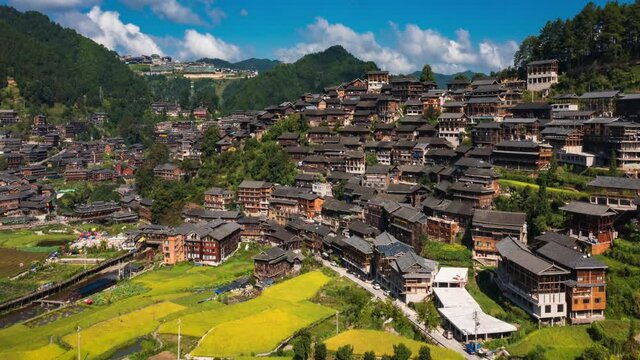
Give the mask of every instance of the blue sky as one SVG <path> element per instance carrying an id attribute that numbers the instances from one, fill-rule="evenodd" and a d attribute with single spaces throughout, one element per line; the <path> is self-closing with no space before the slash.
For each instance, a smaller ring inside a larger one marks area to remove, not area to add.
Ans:
<path id="1" fill-rule="evenodd" d="M 419 69 L 427 62 L 438 72 L 449 73 L 466 70 L 485 71 L 496 70 L 510 65 L 518 43 L 528 35 L 537 33 L 548 19 L 573 17 L 588 2 L 576 0 L 540 0 L 534 2 L 495 0 L 422 1 L 336 0 L 313 1 L 219 0 L 0 0 L 22 10 L 33 9 L 42 11 L 55 20 L 122 54 L 162 53 L 184 61 L 204 57 L 217 57 L 232 61 L 253 57 L 277 59 L 291 62 L 308 53 L 322 50 L 328 46 L 339 44 L 361 59 L 374 61 L 381 67 L 395 73 L 408 73 Z M 607 1 L 593 1 L 601 5 Z"/>

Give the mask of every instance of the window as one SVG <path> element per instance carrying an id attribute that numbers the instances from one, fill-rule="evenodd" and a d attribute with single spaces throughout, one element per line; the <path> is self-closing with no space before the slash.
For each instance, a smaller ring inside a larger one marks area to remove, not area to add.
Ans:
<path id="1" fill-rule="evenodd" d="M 605 286 L 599 286 L 598 289 L 599 292 L 604 292 L 605 290 Z"/>
<path id="2" fill-rule="evenodd" d="M 549 313 L 553 310 L 551 310 L 551 305 L 546 305 L 545 308 L 545 313 Z"/>
<path id="3" fill-rule="evenodd" d="M 593 301 L 597 304 L 601 303 L 601 298 L 597 298 Z"/>
<path id="4" fill-rule="evenodd" d="M 563 312 L 564 310 L 564 305 L 562 304 L 558 304 L 557 307 L 557 311 L 559 312 Z"/>
<path id="5" fill-rule="evenodd" d="M 583 304 L 589 304 L 590 303 L 590 299 L 586 298 L 587 299 L 583 299 Z"/>

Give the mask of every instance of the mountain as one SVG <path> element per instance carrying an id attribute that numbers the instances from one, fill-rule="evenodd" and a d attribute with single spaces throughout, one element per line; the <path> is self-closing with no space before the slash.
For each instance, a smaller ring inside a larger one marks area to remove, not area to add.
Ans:
<path id="1" fill-rule="evenodd" d="M 117 54 L 70 29 L 66 29 L 52 22 L 43 14 L 31 11 L 22 13 L 10 7 L 0 5 L 0 43 L 2 47 L 0 54 L 0 87 L 5 87 L 9 77 L 14 79 L 28 108 L 46 112 L 54 105 L 63 106 L 68 112 L 64 119 L 69 120 L 86 115 L 92 111 L 108 111 L 110 118 L 108 126 L 113 133 L 123 135 L 127 141 L 139 141 L 144 125 L 141 119 L 150 102 L 149 91 L 145 81 L 137 76 L 124 64 L 119 61 Z"/>
<path id="2" fill-rule="evenodd" d="M 446 89 L 446 86 L 449 81 L 453 80 L 456 76 L 460 75 L 464 75 L 467 79 L 471 80 L 476 73 L 472 71 L 468 70 L 466 71 L 453 74 L 446 74 L 434 73 L 435 81 L 439 89 Z M 421 71 L 417 71 L 409 75 L 419 79 L 421 75 Z"/>
<path id="3" fill-rule="evenodd" d="M 302 94 L 308 92 L 320 92 L 324 87 L 336 85 L 345 82 L 364 76 L 367 71 L 379 70 L 374 62 L 366 62 L 358 59 L 349 53 L 342 46 L 333 46 L 321 52 L 306 55 L 294 63 L 290 64 L 279 64 L 272 69 L 261 73 L 255 78 L 230 83 L 223 92 L 223 107 L 228 110 L 253 109 L 262 109 L 268 106 L 296 99 Z"/>
<path id="4" fill-rule="evenodd" d="M 196 61 L 201 62 L 213 65 L 220 68 L 226 68 L 240 70 L 256 70 L 260 72 L 266 71 L 271 69 L 277 65 L 281 63 L 281 62 L 277 60 L 252 58 L 244 60 L 234 63 L 221 59 L 217 58 L 202 58 Z"/>

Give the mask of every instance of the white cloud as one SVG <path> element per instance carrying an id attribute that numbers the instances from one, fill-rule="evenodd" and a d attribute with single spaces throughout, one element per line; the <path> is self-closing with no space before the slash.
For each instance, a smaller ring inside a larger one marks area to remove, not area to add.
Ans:
<path id="1" fill-rule="evenodd" d="M 178 56 L 183 59 L 193 59 L 205 57 L 214 58 L 218 58 L 229 61 L 236 61 L 242 59 L 242 54 L 240 49 L 238 46 L 226 42 L 221 39 L 215 37 L 209 33 L 200 33 L 194 29 L 190 29 L 185 31 L 184 39 L 181 45 L 181 49 Z"/>
<path id="2" fill-rule="evenodd" d="M 75 8 L 85 7 L 93 5 L 99 2 L 99 0 L 9 0 L 8 3 L 13 6 L 20 10 L 61 10 Z"/>
<path id="3" fill-rule="evenodd" d="M 432 29 L 421 29 L 416 25 L 410 24 L 405 26 L 404 30 L 394 29 L 397 37 L 398 48 L 415 62 L 421 64 L 429 63 L 435 72 L 452 73 L 473 68 L 484 71 L 501 69 L 512 64 L 513 55 L 517 48 L 516 41 L 510 41 L 500 44 L 487 40 L 480 43 L 477 49 L 472 45 L 469 32 L 463 29 L 456 30 L 456 39 L 451 39 Z"/>
<path id="4" fill-rule="evenodd" d="M 218 8 L 211 8 L 206 10 L 208 15 L 211 20 L 211 25 L 216 26 L 220 24 L 227 16 L 226 12 Z"/>
<path id="5" fill-rule="evenodd" d="M 185 24 L 202 25 L 203 23 L 199 16 L 188 7 L 184 6 L 176 0 L 122 0 L 122 2 L 131 7 L 141 9 L 147 6 L 158 16 L 176 23 Z"/>
<path id="6" fill-rule="evenodd" d="M 119 13 L 114 11 L 103 11 L 99 6 L 94 6 L 88 13 L 84 14 L 77 12 L 69 12 L 62 15 L 57 19 L 64 25 L 74 28 L 80 33 L 86 36 L 110 49 L 120 52 L 129 53 L 134 55 L 147 54 L 163 54 L 162 50 L 150 36 L 140 31 L 140 29 L 137 25 L 130 23 L 125 24 L 120 20 Z"/>
<path id="7" fill-rule="evenodd" d="M 249 15 L 249 14 L 248 10 L 247 10 L 243 8 L 244 9 L 241 9 L 239 13 L 241 17 L 242 16 L 245 17 Z"/>
<path id="8" fill-rule="evenodd" d="M 494 69 L 501 69 L 513 65 L 513 58 L 515 53 L 518 49 L 518 45 L 516 41 L 511 40 L 501 44 L 497 44 L 490 41 L 485 41 L 480 43 L 480 53 L 483 60 L 488 67 Z"/>
<path id="9" fill-rule="evenodd" d="M 341 45 L 347 50 L 362 60 L 373 61 L 383 68 L 396 73 L 401 73 L 408 72 L 416 67 L 402 54 L 397 51 L 386 47 L 382 47 L 376 40 L 374 34 L 370 32 L 358 33 L 352 29 L 342 24 L 331 24 L 324 18 L 318 17 L 315 22 L 307 26 L 305 35 L 307 42 L 298 43 L 294 47 L 278 49 L 275 53 L 279 59 L 286 62 L 292 62 L 309 53 L 321 51 L 333 45 Z"/>
<path id="10" fill-rule="evenodd" d="M 455 39 L 449 38 L 432 29 L 422 29 L 416 25 L 407 24 L 402 31 L 393 23 L 389 23 L 395 36 L 395 47 L 380 46 L 372 32 L 359 33 L 342 24 L 332 24 L 322 18 L 317 18 L 315 22 L 308 25 L 304 34 L 305 42 L 301 42 L 290 48 L 276 49 L 276 55 L 281 61 L 292 62 L 309 53 L 321 51 L 333 45 L 340 45 L 362 60 L 373 61 L 381 67 L 394 73 L 407 73 L 422 69 L 423 64 L 430 64 L 435 72 L 452 73 L 473 69 L 485 71 L 498 70 L 511 64 L 517 45 L 515 41 L 510 41 L 500 44 L 487 40 L 480 43 L 476 49 L 472 43 L 469 31 L 462 29 L 457 29 Z"/>

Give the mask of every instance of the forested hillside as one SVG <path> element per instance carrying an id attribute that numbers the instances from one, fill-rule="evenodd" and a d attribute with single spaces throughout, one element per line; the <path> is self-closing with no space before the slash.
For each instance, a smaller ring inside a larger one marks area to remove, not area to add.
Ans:
<path id="1" fill-rule="evenodd" d="M 323 87 L 336 85 L 365 75 L 369 71 L 378 69 L 375 63 L 362 61 L 353 56 L 340 46 L 333 46 L 322 52 L 307 55 L 292 64 L 280 64 L 271 70 L 260 74 L 254 78 L 229 84 L 223 94 L 223 106 L 226 110 L 249 109 L 262 109 L 267 106 L 295 99 L 305 92 L 320 92 Z"/>
<path id="2" fill-rule="evenodd" d="M 0 43 L 2 47 L 0 54 L 0 87 L 6 87 L 8 77 L 15 80 L 22 96 L 26 101 L 26 105 L 34 111 L 45 112 L 54 105 L 69 110 L 69 118 L 72 113 L 69 109 L 73 109 L 73 115 L 86 114 L 96 110 L 107 111 L 110 115 L 109 130 L 115 134 L 120 134 L 130 141 L 138 141 L 144 131 L 141 119 L 150 102 L 149 90 L 143 79 L 136 76 L 123 64 L 117 59 L 117 54 L 69 29 L 65 29 L 49 20 L 46 16 L 36 12 L 28 12 L 22 13 L 10 7 L 0 5 Z"/>
<path id="3" fill-rule="evenodd" d="M 216 58 L 202 58 L 196 61 L 211 64 L 217 67 L 224 68 L 234 69 L 239 70 L 256 70 L 260 72 L 270 70 L 281 62 L 277 60 L 252 58 L 244 60 L 234 63 L 224 60 Z"/>
<path id="4" fill-rule="evenodd" d="M 640 1 L 629 4 L 608 3 L 602 8 L 590 2 L 573 19 L 548 21 L 537 36 L 530 36 L 523 41 L 514 57 L 514 64 L 522 77 L 525 73 L 527 63 L 534 60 L 550 59 L 554 58 L 560 60 L 560 70 L 565 74 L 556 88 L 558 92 L 572 91 L 580 93 L 584 91 L 615 88 L 630 90 L 637 89 L 640 85 Z"/>

